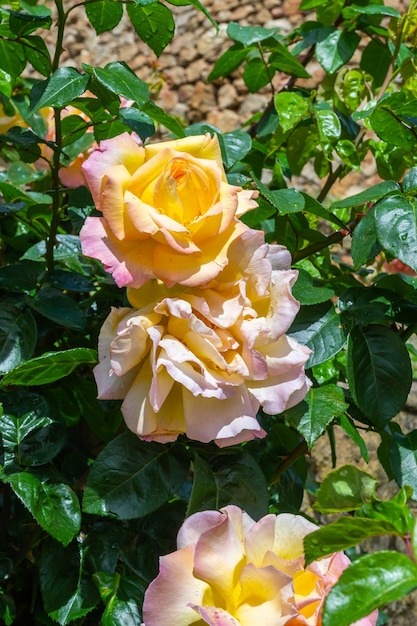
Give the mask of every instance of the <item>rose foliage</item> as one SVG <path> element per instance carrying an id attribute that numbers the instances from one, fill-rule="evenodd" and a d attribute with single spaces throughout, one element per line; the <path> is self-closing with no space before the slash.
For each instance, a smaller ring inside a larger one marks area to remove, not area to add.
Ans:
<path id="1" fill-rule="evenodd" d="M 219 625 L 372 626 L 390 624 L 390 606 L 417 588 L 417 525 L 408 501 L 417 499 L 417 432 L 400 412 L 412 406 L 417 367 L 417 99 L 416 66 L 417 0 L 402 9 L 385 0 L 300 0 L 289 29 L 279 20 L 264 24 L 232 22 L 220 26 L 200 0 L 83 1 L 13 0 L 0 6 L 0 622 L 10 626 L 44 625 L 107 626 Z M 218 52 L 204 86 L 220 99 L 231 86 L 262 106 L 225 129 L 214 126 L 186 98 L 184 118 L 175 117 L 160 106 L 178 88 L 172 81 L 172 54 L 161 55 L 188 16 L 205 24 Z M 87 64 L 67 28 L 78 19 L 81 10 L 98 37 L 114 30 L 125 15 L 145 48 L 151 66 L 146 82 L 122 60 Z M 390 486 L 383 501 L 366 466 L 369 461 Z M 404 549 L 375 550 L 374 538 L 383 536 Z"/>

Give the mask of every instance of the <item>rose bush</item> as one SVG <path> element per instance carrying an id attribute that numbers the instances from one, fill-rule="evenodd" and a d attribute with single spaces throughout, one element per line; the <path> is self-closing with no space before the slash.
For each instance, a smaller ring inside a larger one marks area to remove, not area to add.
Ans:
<path id="1" fill-rule="evenodd" d="M 300 516 L 291 514 L 267 515 L 256 522 L 237 506 L 227 506 L 219 511 L 203 511 L 190 516 L 181 527 L 177 539 L 177 551 L 161 557 L 159 574 L 146 591 L 143 609 L 144 626 L 185 626 L 203 624 L 214 626 L 253 626 L 261 623 L 270 626 L 320 626 L 322 605 L 327 592 L 351 561 L 340 552 L 304 567 L 303 538 L 318 527 Z M 375 626 L 377 617 L 375 613 L 357 622 L 355 626 Z"/>
<path id="2" fill-rule="evenodd" d="M 103 217 L 88 217 L 80 235 L 84 254 L 102 261 L 106 270 L 112 274 L 118 286 L 141 287 L 148 279 L 159 278 L 170 286 L 177 283 L 189 286 L 203 285 L 214 279 L 228 263 L 228 251 L 231 243 L 250 230 L 236 218 L 257 206 L 253 199 L 258 192 L 243 190 L 227 183 L 217 137 L 211 138 L 209 134 L 143 146 L 138 144 L 128 133 L 112 139 L 103 141 L 83 165 L 83 170 L 97 209 L 102 212 Z"/>
<path id="3" fill-rule="evenodd" d="M 311 351 L 285 335 L 300 306 L 290 292 L 297 275 L 295 270 L 272 270 L 268 259 L 261 257 L 251 263 L 257 268 L 268 268 L 268 288 L 262 287 L 266 277 L 262 274 L 233 282 L 219 281 L 216 290 L 179 287 L 170 288 L 154 279 L 140 289 L 128 289 L 128 297 L 134 308 L 113 308 L 102 328 L 99 339 L 99 364 L 94 370 L 100 399 L 123 399 L 122 412 L 129 428 L 143 439 L 163 442 L 172 441 L 185 432 L 189 438 L 204 442 L 214 440 L 220 447 L 266 435 L 255 417 L 260 406 L 269 414 L 280 413 L 303 399 L 310 385 L 303 369 Z M 248 292 L 254 293 L 251 300 Z"/>

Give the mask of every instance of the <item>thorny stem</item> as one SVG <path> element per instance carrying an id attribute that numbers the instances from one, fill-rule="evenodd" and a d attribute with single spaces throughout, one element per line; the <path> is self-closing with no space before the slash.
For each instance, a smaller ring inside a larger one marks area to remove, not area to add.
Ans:
<path id="1" fill-rule="evenodd" d="M 297 459 L 305 455 L 308 451 L 308 447 L 306 441 L 301 441 L 287 457 L 285 457 L 283 461 L 278 468 L 274 476 L 270 482 L 270 485 L 274 484 L 279 483 L 281 475 L 283 474 L 285 470 L 289 468 Z"/>
<path id="2" fill-rule="evenodd" d="M 405 545 L 407 554 L 412 561 L 416 563 L 416 557 L 415 557 L 411 542 L 411 538 L 410 533 L 407 533 L 403 538 Z"/>
<path id="3" fill-rule="evenodd" d="M 60 215 L 60 182 L 59 178 L 60 158 L 62 143 L 61 108 L 54 108 L 55 136 L 55 147 L 51 162 L 52 192 L 53 199 L 52 206 L 52 216 L 49 234 L 46 241 L 46 260 L 48 272 L 52 272 L 54 268 L 54 249 L 59 223 Z M 57 22 L 57 37 L 54 57 L 52 64 L 52 72 L 55 72 L 59 67 L 59 62 L 62 51 L 64 32 L 67 15 L 64 10 L 63 4 L 63 0 L 55 0 L 58 15 Z"/>

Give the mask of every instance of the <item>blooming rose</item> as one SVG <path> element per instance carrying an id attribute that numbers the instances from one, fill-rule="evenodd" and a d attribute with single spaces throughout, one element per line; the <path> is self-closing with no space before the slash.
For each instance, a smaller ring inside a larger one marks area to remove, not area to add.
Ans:
<path id="1" fill-rule="evenodd" d="M 171 289 L 159 281 L 150 281 L 140 289 L 128 289 L 128 297 L 134 308 L 113 308 L 102 328 L 99 339 L 99 363 L 94 370 L 100 399 L 124 399 L 122 411 L 128 427 L 142 439 L 163 442 L 173 441 L 182 433 L 195 440 L 206 442 L 213 440 L 222 447 L 266 435 L 255 418 L 260 405 L 269 414 L 279 413 L 304 399 L 310 385 L 303 369 L 311 351 L 285 335 L 300 306 L 290 293 L 297 274 L 294 270 L 272 270 L 268 261 L 270 282 L 267 289 L 260 289 L 265 277 L 219 283 L 216 288 L 201 289 L 178 286 Z M 259 270 L 267 259 L 258 258 L 252 262 Z M 252 300 L 247 297 L 248 290 L 254 293 Z"/>
<path id="2" fill-rule="evenodd" d="M 185 626 L 203 624 L 214 626 L 320 626 L 322 605 L 327 592 L 351 561 L 340 552 L 304 567 L 303 538 L 318 527 L 299 516 L 290 514 L 267 515 L 256 522 L 237 506 L 228 506 L 218 511 L 204 511 L 190 516 L 181 527 L 177 539 L 177 551 L 160 558 L 160 573 L 146 590 L 143 608 L 143 618 L 146 626 Z M 371 616 L 356 622 L 356 626 L 375 626 L 377 615 L 375 611 Z"/>
<path id="3" fill-rule="evenodd" d="M 231 243 L 250 230 L 236 218 L 258 205 L 252 200 L 258 193 L 227 184 L 217 137 L 194 136 L 178 140 L 140 146 L 127 133 L 102 142 L 83 165 L 83 171 L 97 208 L 104 216 L 87 218 L 80 235 L 83 253 L 102 261 L 106 270 L 112 274 L 118 286 L 141 287 L 148 279 L 157 278 L 171 286 L 177 283 L 189 286 L 207 285 L 229 263 L 228 252 Z"/>

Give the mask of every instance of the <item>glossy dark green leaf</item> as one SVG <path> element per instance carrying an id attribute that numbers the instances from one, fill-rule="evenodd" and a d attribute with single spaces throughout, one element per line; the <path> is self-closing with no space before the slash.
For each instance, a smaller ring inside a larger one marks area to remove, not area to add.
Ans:
<path id="1" fill-rule="evenodd" d="M 21 38 L 33 32 L 39 28 L 49 29 L 52 24 L 52 18 L 48 15 L 36 15 L 23 12 L 14 11 L 10 11 L 9 16 L 9 25 L 10 29 L 13 33 Z"/>
<path id="2" fill-rule="evenodd" d="M 353 547 L 366 540 L 374 537 L 386 535 L 401 535 L 394 526 L 389 521 L 368 519 L 361 517 L 342 517 L 337 520 L 317 530 L 305 537 L 304 542 L 306 565 L 322 557 Z"/>
<path id="3" fill-rule="evenodd" d="M 112 92 L 129 99 L 133 100 L 139 104 L 143 104 L 149 101 L 150 97 L 149 90 L 145 82 L 135 75 L 133 71 L 123 62 L 110 62 L 103 68 L 94 68 L 93 73 L 101 84 Z"/>
<path id="4" fill-rule="evenodd" d="M 378 325 L 372 325 L 363 329 L 357 328 L 353 329 L 348 339 L 347 358 L 347 371 L 349 384 L 352 395 L 356 403 L 364 414 L 369 418 L 376 427 L 381 429 L 401 410 L 407 399 L 412 380 L 411 366 L 408 351 L 398 334 L 392 329 L 386 326 Z"/>
<path id="5" fill-rule="evenodd" d="M 26 59 L 23 50 L 23 48 L 18 42 L 1 37 L 0 40 L 0 68 L 9 74 L 10 76 L 15 77 L 19 76 L 26 66 Z"/>
<path id="6" fill-rule="evenodd" d="M 97 392 L 95 381 L 84 377 L 77 377 L 77 381 L 74 384 L 72 394 L 78 406 L 78 411 L 70 417 L 71 421 L 78 417 L 82 416 L 94 434 L 103 442 L 107 442 L 114 438 L 119 431 L 122 420 L 119 401 L 101 401 L 96 398 Z"/>
<path id="7" fill-rule="evenodd" d="M 67 435 L 64 425 L 58 422 L 53 422 L 49 416 L 41 415 L 39 410 L 34 410 L 17 417 L 6 412 L 0 419 L 4 466 L 16 464 L 26 467 L 44 464 L 52 460 L 62 449 L 66 442 Z"/>
<path id="8" fill-rule="evenodd" d="M 244 159 L 251 149 L 252 145 L 252 141 L 250 136 L 247 132 L 240 130 L 232 131 L 218 135 L 219 142 L 222 154 L 223 161 L 227 169 L 229 169 L 238 162 Z"/>
<path id="9" fill-rule="evenodd" d="M 276 42 L 271 48 L 273 50 L 269 58 L 269 65 L 274 69 L 278 71 L 283 72 L 291 76 L 307 79 L 311 77 L 307 70 L 283 44 Z"/>
<path id="10" fill-rule="evenodd" d="M 381 139 L 389 143 L 406 149 L 411 151 L 414 145 L 417 129 L 417 117 L 415 114 L 417 104 L 417 100 L 408 101 L 404 93 L 400 92 L 382 99 L 378 104 L 369 117 L 369 121 L 373 129 Z"/>
<path id="11" fill-rule="evenodd" d="M 227 35 L 233 40 L 242 44 L 246 47 L 265 40 L 277 33 L 277 29 L 269 29 L 257 26 L 241 26 L 235 22 L 229 22 L 227 29 Z"/>
<path id="12" fill-rule="evenodd" d="M 390 464 L 395 478 L 399 486 L 410 486 L 413 490 L 413 500 L 417 500 L 417 430 L 414 430 L 404 435 L 400 433 L 394 433 L 390 446 L 389 453 Z"/>
<path id="13" fill-rule="evenodd" d="M 84 549 L 82 543 L 73 542 L 65 548 L 52 540 L 42 542 L 42 548 L 39 561 L 41 590 L 45 610 L 52 619 L 63 626 L 81 618 L 91 611 L 99 602 L 100 596 L 90 576 L 84 570 Z"/>
<path id="14" fill-rule="evenodd" d="M 33 299 L 27 301 L 34 310 L 60 325 L 79 330 L 83 329 L 85 325 L 85 314 L 73 299 L 67 295 L 56 289 L 51 287 L 45 287 L 39 291 Z"/>
<path id="15" fill-rule="evenodd" d="M 14 492 L 28 509 L 41 527 L 53 537 L 64 545 L 68 545 L 80 530 L 81 520 L 81 514 L 77 496 L 66 484 L 57 482 L 55 478 L 50 477 L 46 472 L 33 471 L 17 472 L 6 476 L 2 479 L 11 485 Z"/>
<path id="16" fill-rule="evenodd" d="M 382 85 L 385 78 L 391 62 L 392 56 L 389 49 L 380 39 L 375 37 L 369 42 L 363 51 L 360 61 L 360 69 L 372 76 L 376 89 Z"/>
<path id="17" fill-rule="evenodd" d="M 271 190 L 252 172 L 252 176 L 261 194 L 283 215 L 290 213 L 299 212 L 304 209 L 305 202 L 304 197 L 297 189 L 293 188 L 275 190 Z"/>
<path id="18" fill-rule="evenodd" d="M 126 5 L 127 12 L 137 34 L 154 52 L 159 57 L 163 51 L 173 38 L 175 29 L 175 24 L 173 16 L 170 10 L 160 2 L 151 3 L 153 4 L 141 6 L 134 3 Z"/>
<path id="19" fill-rule="evenodd" d="M 332 471 L 324 478 L 317 495 L 313 508 L 322 513 L 329 513 L 348 512 L 359 509 L 367 502 L 375 500 L 375 492 L 378 482 L 374 477 L 352 465 L 346 465 Z"/>
<path id="20" fill-rule="evenodd" d="M 246 63 L 243 73 L 243 78 L 246 85 L 251 93 L 255 93 L 267 85 L 271 81 L 274 72 L 266 67 L 264 61 L 259 57 L 254 57 Z"/>
<path id="21" fill-rule="evenodd" d="M 246 58 L 248 54 L 248 48 L 242 44 L 236 43 L 223 53 L 217 60 L 207 79 L 209 82 L 221 77 L 228 76 L 240 66 Z"/>
<path id="22" fill-rule="evenodd" d="M 364 191 L 342 200 L 332 203 L 332 209 L 356 207 L 365 204 L 379 200 L 390 194 L 401 191 L 397 182 L 388 180 L 390 181 L 384 181 L 364 190 Z"/>
<path id="23" fill-rule="evenodd" d="M 122 600 L 116 597 L 110 599 L 102 616 L 101 621 L 102 626 L 140 626 L 142 622 L 138 608 L 137 603 L 132 600 Z"/>
<path id="24" fill-rule="evenodd" d="M 49 52 L 45 42 L 40 36 L 31 36 L 25 38 L 22 44 L 26 57 L 28 61 L 36 71 L 37 71 L 43 76 L 47 77 L 50 75 L 52 66 Z"/>
<path id="25" fill-rule="evenodd" d="M 308 115 L 309 109 L 308 104 L 308 100 L 296 92 L 280 92 L 274 96 L 274 105 L 279 117 L 279 121 L 281 126 L 285 132 L 291 129 Z"/>
<path id="26" fill-rule="evenodd" d="M 325 109 L 319 109 L 315 111 L 315 116 L 319 133 L 320 142 L 324 152 L 330 158 L 336 143 L 340 137 L 341 131 L 341 125 L 338 117 L 333 111 Z"/>
<path id="27" fill-rule="evenodd" d="M 133 107 L 120 108 L 119 114 L 120 120 L 132 130 L 138 134 L 140 138 L 144 141 L 155 133 L 155 126 L 151 118 L 145 113 Z"/>
<path id="28" fill-rule="evenodd" d="M 97 2 L 89 3 L 85 5 L 86 14 L 97 35 L 107 31 L 110 31 L 118 25 L 123 15 L 123 5 L 120 3 L 108 0 L 98 0 Z"/>
<path id="29" fill-rule="evenodd" d="M 327 360 L 339 352 L 346 342 L 346 337 L 342 327 L 340 317 L 332 305 L 327 303 L 303 307 L 297 315 L 288 333 L 288 334 L 301 343 L 308 346 L 313 352 L 308 361 L 307 367 L 311 367 Z"/>
<path id="30" fill-rule="evenodd" d="M 395 196 L 390 198 L 385 199 L 378 204 L 375 210 L 375 219 L 377 235 L 379 240 L 386 250 L 394 256 L 417 271 L 417 206 L 415 202 L 411 202 L 404 197 L 400 196 Z"/>
<path id="31" fill-rule="evenodd" d="M 319 437 L 325 432 L 329 424 L 337 417 L 344 413 L 348 406 L 344 400 L 344 393 L 341 388 L 333 384 L 329 384 L 315 388 L 311 388 L 303 401 L 294 407 L 286 410 L 284 414 L 286 419 L 304 438 L 310 451 Z"/>
<path id="32" fill-rule="evenodd" d="M 69 375 L 74 369 L 80 365 L 94 365 L 97 361 L 97 354 L 96 350 L 84 348 L 75 348 L 59 352 L 50 352 L 38 357 L 29 360 L 19 366 L 5 376 L 3 380 L 3 385 L 23 385 L 28 386 L 48 384 Z"/>
<path id="33" fill-rule="evenodd" d="M 391 17 L 400 18 L 401 14 L 393 7 L 375 4 L 368 5 L 362 6 L 353 5 L 349 7 L 349 11 L 355 13 L 366 15 L 389 16 Z"/>
<path id="34" fill-rule="evenodd" d="M 409 557 L 398 552 L 388 551 L 381 551 L 376 553 L 363 556 L 350 565 L 342 574 L 338 581 L 330 590 L 325 602 L 323 613 L 323 626 L 349 626 L 354 622 L 370 614 L 373 610 L 391 602 L 401 599 L 417 587 L 417 566 Z"/>
<path id="35" fill-rule="evenodd" d="M 395 497 L 387 501 L 376 501 L 365 504 L 355 515 L 370 519 L 386 522 L 392 525 L 395 529 L 396 534 L 400 535 L 405 537 L 407 534 L 412 532 L 415 524 L 414 516 L 407 505 L 407 501 L 412 493 L 412 489 L 407 486 L 402 488 Z"/>
<path id="36" fill-rule="evenodd" d="M 228 456 L 218 460 L 211 465 L 196 453 L 194 461 L 194 478 L 192 491 L 187 511 L 187 516 L 202 510 L 218 509 L 229 504 L 234 504 L 239 506 L 255 519 L 258 519 L 267 513 L 268 507 L 267 485 L 264 475 L 253 457 L 247 452 L 243 451 L 242 453 Z"/>
<path id="37" fill-rule="evenodd" d="M 335 215 L 333 214 L 314 198 L 306 193 L 302 193 L 305 200 L 304 211 L 308 212 L 332 223 L 339 228 L 345 229 L 347 228 L 346 224 Z"/>
<path id="38" fill-rule="evenodd" d="M 95 287 L 90 279 L 87 278 L 76 272 L 71 272 L 69 271 L 57 269 L 48 274 L 48 279 L 51 286 L 62 290 L 75 291 L 73 292 L 86 293 L 95 291 Z"/>
<path id="39" fill-rule="evenodd" d="M 375 207 L 372 207 L 362 218 L 354 229 L 352 236 L 352 240 L 351 253 L 355 268 L 356 269 L 374 259 L 376 255 L 380 253 L 382 249 L 382 247 L 377 238 L 377 230 L 375 220 Z"/>
<path id="40" fill-rule="evenodd" d="M 316 44 L 316 53 L 317 59 L 325 71 L 331 74 L 338 70 L 341 66 L 348 62 L 353 55 L 360 41 L 360 37 L 354 32 L 351 32 L 335 29 L 327 36 Z"/>
<path id="41" fill-rule="evenodd" d="M 132 432 L 126 431 L 107 445 L 97 458 L 92 467 L 88 478 L 83 500 L 83 512 L 113 516 L 123 519 L 142 517 L 155 510 L 175 494 L 185 479 L 189 463 L 181 448 L 175 448 L 165 445 L 140 441 Z"/>
<path id="42" fill-rule="evenodd" d="M 142 111 L 149 115 L 154 121 L 163 126 L 173 133 L 177 137 L 185 137 L 185 133 L 184 129 L 181 125 L 176 118 L 165 112 L 162 108 L 156 105 L 153 101 L 149 101 L 141 106 Z"/>
<path id="43" fill-rule="evenodd" d="M 45 87 L 41 96 L 31 103 L 32 112 L 49 106 L 54 107 L 63 107 L 67 105 L 74 99 L 82 95 L 86 90 L 90 77 L 87 75 L 83 75 L 74 68 L 70 67 L 61 67 L 55 71 L 45 83 Z"/>
<path id="44" fill-rule="evenodd" d="M 323 303 L 331 299 L 335 295 L 333 290 L 327 287 L 314 286 L 313 279 L 307 271 L 301 268 L 297 268 L 299 273 L 297 280 L 292 289 L 292 294 L 301 304 L 308 305 Z"/>
<path id="45" fill-rule="evenodd" d="M 408 194 L 413 196 L 417 194 L 417 167 L 412 167 L 405 175 L 402 184 L 402 189 L 403 193 Z"/>
<path id="46" fill-rule="evenodd" d="M 7 373 L 31 357 L 37 341 L 37 327 L 34 319 L 30 311 L 26 309 L 22 310 L 9 304 L 4 303 L 0 308 L 0 374 Z"/>
<path id="47" fill-rule="evenodd" d="M 350 287 L 340 295 L 338 305 L 342 315 L 342 320 L 347 332 L 351 330 L 353 326 L 364 327 L 373 324 L 383 324 L 392 321 L 395 317 L 396 309 L 395 305 L 397 298 L 395 293 L 376 287 L 365 289 L 362 287 Z"/>

